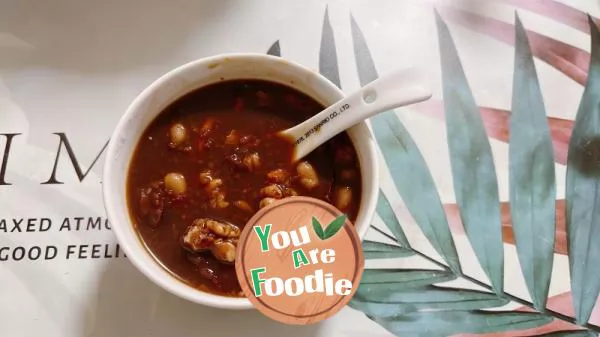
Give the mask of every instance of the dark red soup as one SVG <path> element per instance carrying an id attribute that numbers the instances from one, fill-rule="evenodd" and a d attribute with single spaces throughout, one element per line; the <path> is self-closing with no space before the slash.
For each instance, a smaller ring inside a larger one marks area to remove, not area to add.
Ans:
<path id="1" fill-rule="evenodd" d="M 128 173 L 128 205 L 133 222 L 141 239 L 158 261 L 176 277 L 199 289 L 226 296 L 243 296 L 236 277 L 234 262 L 238 237 L 245 224 L 257 210 L 279 199 L 300 195 L 313 197 L 329 202 L 346 213 L 351 220 L 355 220 L 359 208 L 361 191 L 361 177 L 355 151 L 347 135 L 343 133 L 335 137 L 299 162 L 291 163 L 293 147 L 291 143 L 276 136 L 277 132 L 296 125 L 322 110 L 323 106 L 308 96 L 284 85 L 258 80 L 227 81 L 201 88 L 181 98 L 164 110 L 145 131 L 136 148 Z"/>

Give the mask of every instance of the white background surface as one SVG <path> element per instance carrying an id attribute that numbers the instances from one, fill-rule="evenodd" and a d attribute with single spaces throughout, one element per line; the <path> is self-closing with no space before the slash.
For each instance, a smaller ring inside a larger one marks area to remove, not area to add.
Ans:
<path id="1" fill-rule="evenodd" d="M 242 1 L 238 0 L 206 1 L 177 0 L 67 1 L 1 0 L 0 5 L 0 133 L 23 133 L 13 140 L 6 179 L 12 186 L 0 186 L 0 219 L 51 218 L 54 226 L 48 232 L 0 233 L 0 247 L 57 245 L 60 256 L 50 261 L 0 261 L 0 336 L 114 336 L 338 336 L 342 337 L 392 336 L 360 313 L 348 308 L 326 322 L 310 327 L 282 326 L 255 312 L 231 312 L 202 307 L 171 296 L 148 281 L 123 258 L 103 259 L 64 259 L 66 244 L 108 244 L 114 248 L 114 237 L 110 231 L 57 231 L 65 217 L 104 217 L 100 178 L 104 159 L 103 155 L 80 183 L 63 148 L 56 176 L 64 185 L 41 185 L 51 174 L 58 145 L 57 131 L 67 135 L 84 172 L 102 149 L 121 114 L 137 94 L 159 76 L 177 66 L 200 57 L 229 52 L 264 52 L 279 39 L 283 56 L 317 70 L 323 17 L 327 5 L 335 35 L 343 90 L 348 92 L 359 87 L 351 43 L 349 14 L 353 14 L 364 33 L 380 73 L 411 64 L 428 68 L 435 85 L 435 98 L 441 98 L 440 73 L 432 1 L 403 0 L 359 1 Z M 510 108 L 513 48 L 489 37 L 449 24 L 478 104 L 505 109 Z M 405 109 L 397 112 L 424 153 L 445 203 L 454 201 L 443 122 Z M 537 63 L 548 115 L 573 119 L 583 88 L 544 63 Z M 527 28 L 547 34 L 587 51 L 590 37 L 578 31 L 524 10 L 519 12 Z M 453 4 L 511 23 L 515 9 L 504 4 L 465 0 Z M 507 267 L 506 286 L 509 292 L 528 299 L 513 247 L 505 244 Z M 491 140 L 500 178 L 501 200 L 507 200 L 508 144 Z M 464 237 L 456 236 L 458 251 L 468 273 L 486 282 Z M 557 256 L 551 294 L 569 291 L 566 256 Z M 408 215 L 401 212 L 408 237 L 421 251 L 437 256 Z M 395 207 L 402 204 L 383 167 L 383 187 Z M 573 6 L 600 15 L 597 1 L 567 1 Z M 387 262 L 394 266 L 423 264 L 413 259 Z M 557 165 L 558 183 L 564 182 L 564 167 Z M 0 150 L 4 149 L 5 139 L 0 136 Z"/>

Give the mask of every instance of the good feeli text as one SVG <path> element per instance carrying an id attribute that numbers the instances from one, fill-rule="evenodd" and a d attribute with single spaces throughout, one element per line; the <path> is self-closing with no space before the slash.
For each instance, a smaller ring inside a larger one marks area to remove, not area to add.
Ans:
<path id="1" fill-rule="evenodd" d="M 79 242 L 75 244 L 50 244 L 46 245 L 36 244 L 18 244 L 14 243 L 8 244 L 6 240 L 0 240 L 0 263 L 7 262 L 47 261 L 58 259 L 72 260 L 107 259 L 127 257 L 117 242 Z M 70 217 L 60 218 L 36 217 L 34 218 L 0 218 L 0 236 L 6 235 L 11 238 L 18 238 L 22 235 L 38 235 L 32 233 L 75 232 L 94 232 L 111 231 L 111 225 L 106 217 Z"/>

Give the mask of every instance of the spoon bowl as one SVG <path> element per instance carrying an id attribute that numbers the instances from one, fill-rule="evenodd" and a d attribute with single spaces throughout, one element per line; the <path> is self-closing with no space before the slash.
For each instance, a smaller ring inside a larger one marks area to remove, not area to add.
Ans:
<path id="1" fill-rule="evenodd" d="M 115 127 L 106 151 L 106 157 L 103 175 L 103 196 L 107 215 L 119 243 L 132 265 L 160 287 L 177 296 L 195 303 L 217 308 L 232 310 L 246 310 L 254 308 L 248 298 L 236 298 L 215 294 L 195 288 L 175 277 L 165 268 L 140 239 L 128 209 L 127 186 L 129 167 L 138 141 L 143 137 L 144 131 L 148 126 L 165 108 L 181 97 L 199 88 L 226 80 L 254 79 L 269 81 L 288 86 L 311 97 L 324 106 L 334 105 L 344 97 L 344 93 L 333 83 L 320 74 L 290 60 L 262 54 L 243 53 L 217 55 L 193 61 L 175 68 L 158 78 L 138 95 L 127 109 Z M 366 122 L 360 122 L 345 131 L 356 151 L 361 180 L 360 206 L 354 225 L 361 239 L 365 237 L 370 226 L 376 208 L 379 189 L 379 170 L 376 144 Z"/>
<path id="2" fill-rule="evenodd" d="M 357 91 L 349 95 L 307 120 L 291 128 L 281 131 L 277 135 L 291 141 L 295 146 L 292 162 L 296 162 L 336 135 L 377 114 L 392 109 L 428 100 L 432 96 L 432 92 L 425 80 L 424 74 L 416 68 L 407 68 L 395 71 L 368 84 Z"/>

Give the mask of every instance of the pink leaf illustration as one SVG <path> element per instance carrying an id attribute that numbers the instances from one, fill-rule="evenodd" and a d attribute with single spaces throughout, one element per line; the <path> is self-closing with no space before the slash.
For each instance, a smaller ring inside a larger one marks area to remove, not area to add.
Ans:
<path id="1" fill-rule="evenodd" d="M 567 241 L 565 220 L 564 216 L 565 210 L 565 200 L 556 200 L 556 229 L 555 246 L 554 250 L 556 254 L 567 255 Z M 515 244 L 512 226 L 510 211 L 510 206 L 508 202 L 502 202 L 501 207 L 503 242 L 510 244 Z M 463 234 L 464 232 L 460 216 L 458 205 L 454 204 L 444 204 L 444 209 L 447 215 L 449 224 L 452 232 L 458 234 Z"/>
<path id="2" fill-rule="evenodd" d="M 483 334 L 476 335 L 468 334 L 454 335 L 457 337 L 472 337 L 477 336 L 484 337 L 508 337 L 531 336 L 536 336 L 542 334 L 565 330 L 581 330 L 581 327 L 561 320 L 556 319 L 551 323 L 538 328 L 519 331 L 513 331 L 501 333 Z M 551 296 L 548 300 L 547 308 L 571 317 L 574 317 L 571 294 L 569 293 L 565 293 L 555 296 Z M 596 305 L 589 322 L 596 325 L 600 322 L 600 298 L 596 301 Z M 535 310 L 526 307 L 521 307 L 515 310 L 518 311 L 531 312 Z"/>
<path id="3" fill-rule="evenodd" d="M 533 55 L 538 58 L 547 63 L 578 83 L 582 85 L 586 83 L 590 59 L 590 55 L 588 52 L 532 31 L 527 32 Z M 507 23 L 470 12 L 446 6 L 442 6 L 438 10 L 444 14 L 448 21 L 456 23 L 462 26 L 478 32 L 486 34 L 498 40 L 514 46 L 514 26 Z"/>
<path id="4" fill-rule="evenodd" d="M 587 34 L 589 34 L 589 28 L 587 14 L 565 4 L 552 0 L 497 0 L 505 3 L 537 13 L 546 17 L 551 18 Z M 595 22 L 599 19 L 594 18 Z"/>
<path id="5" fill-rule="evenodd" d="M 489 137 L 508 143 L 509 139 L 509 119 L 510 115 L 508 111 L 489 107 L 480 107 L 480 113 L 487 133 Z M 548 121 L 552 138 L 555 161 L 560 164 L 566 165 L 569 139 L 571 135 L 573 125 L 573 121 L 562 119 L 549 117 Z M 443 102 L 438 100 L 431 100 L 415 105 L 414 109 L 426 115 L 434 117 L 443 120 L 444 118 L 444 109 Z"/>

